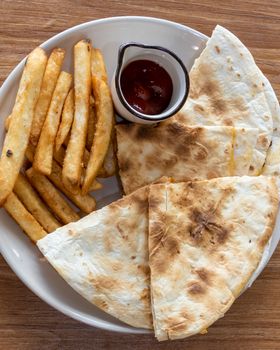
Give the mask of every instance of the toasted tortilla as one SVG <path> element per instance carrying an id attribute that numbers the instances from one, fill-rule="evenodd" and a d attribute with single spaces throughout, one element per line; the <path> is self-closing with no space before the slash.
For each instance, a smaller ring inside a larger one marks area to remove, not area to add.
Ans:
<path id="1" fill-rule="evenodd" d="M 260 262 L 264 249 L 272 233 L 276 218 L 278 206 L 277 186 L 273 178 L 264 176 L 254 177 L 243 176 L 213 179 L 214 180 L 174 184 L 167 183 L 150 186 L 149 203 L 149 257 L 151 273 L 151 293 L 153 320 L 156 337 L 160 340 L 183 338 L 198 333 L 205 332 L 209 326 L 226 312 L 247 283 Z"/>
<path id="2" fill-rule="evenodd" d="M 38 247 L 50 263 L 65 280 L 72 287 L 87 300 L 108 313 L 126 323 L 135 327 L 152 328 L 152 322 L 150 304 L 149 272 L 148 259 L 148 212 L 147 187 L 142 189 L 99 210 L 90 214 L 78 221 L 65 226 L 48 235 L 37 243 Z"/>
<path id="3" fill-rule="evenodd" d="M 169 123 L 162 123 L 153 127 L 133 124 L 121 124 L 116 127 L 117 133 L 118 150 L 117 154 L 119 166 L 119 171 L 124 191 L 127 194 L 143 186 L 156 181 L 163 176 L 171 177 L 176 181 L 200 180 L 224 176 L 247 175 L 249 171 L 249 166 L 254 164 L 252 158 L 258 133 L 257 129 L 249 129 L 220 126 L 206 126 L 190 127 L 173 121 Z"/>
<path id="4" fill-rule="evenodd" d="M 265 160 L 267 150 L 270 144 L 273 130 L 273 121 L 272 110 L 273 106 L 272 97 L 273 90 L 265 77 L 257 66 L 252 55 L 242 42 L 234 35 L 229 31 L 218 25 L 213 32 L 211 37 L 208 41 L 206 47 L 201 54 L 196 60 L 190 72 L 190 80 L 191 84 L 189 97 L 184 107 L 174 118 L 178 121 L 185 123 L 187 125 L 224 125 L 247 128 L 257 128 L 259 131 L 257 146 L 253 156 L 254 162 L 258 164 L 258 168 L 251 168 L 251 175 L 259 175 Z"/>

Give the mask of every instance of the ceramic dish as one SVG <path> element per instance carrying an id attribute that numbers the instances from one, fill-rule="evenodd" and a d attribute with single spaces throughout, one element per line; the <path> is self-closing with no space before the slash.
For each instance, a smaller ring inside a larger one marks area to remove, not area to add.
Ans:
<path id="1" fill-rule="evenodd" d="M 55 47 L 61 47 L 67 49 L 67 54 L 63 69 L 72 70 L 72 46 L 82 38 L 90 38 L 96 47 L 100 48 L 104 55 L 110 80 L 117 64 L 117 55 L 120 44 L 131 41 L 137 41 L 149 45 L 160 45 L 172 50 L 184 63 L 189 71 L 196 57 L 198 57 L 205 45 L 207 38 L 206 36 L 188 27 L 164 20 L 145 17 L 117 17 L 98 20 L 82 24 L 67 30 L 46 41 L 42 46 L 48 52 Z M 36 246 L 25 236 L 15 222 L 4 211 L 0 210 L 0 245 L 1 253 L 7 262 L 20 279 L 36 294 L 43 300 L 58 310 L 71 317 L 87 324 L 97 327 L 113 331 L 131 333 L 147 333 L 148 331 L 133 328 L 106 314 L 86 301 L 71 288 L 43 258 Z M 11 112 L 24 64 L 23 60 L 12 72 L 6 80 L 0 90 L 0 141 L 2 145 L 4 134 L 4 120 Z M 100 207 L 120 197 L 121 194 L 116 177 L 105 180 L 104 190 L 97 191 L 95 195 Z M 261 263 L 250 283 L 256 278 L 268 261 L 276 247 L 279 239 L 279 215 L 276 227 L 272 238 L 265 252 Z"/>

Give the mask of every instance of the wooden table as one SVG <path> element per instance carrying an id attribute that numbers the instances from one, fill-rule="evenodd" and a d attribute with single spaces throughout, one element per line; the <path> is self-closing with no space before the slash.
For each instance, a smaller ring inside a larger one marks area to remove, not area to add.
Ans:
<path id="1" fill-rule="evenodd" d="M 208 334 L 180 341 L 157 343 L 152 335 L 126 335 L 107 332 L 81 324 L 64 316 L 44 303 L 24 286 L 0 256 L 0 350 L 26 349 L 30 350 L 37 349 L 45 350 L 60 349 L 124 349 L 150 349 L 233 350 L 246 349 L 275 350 L 280 348 L 280 247 L 274 255 L 264 272 L 251 289 L 241 296 L 224 318 L 211 327 Z M 0 0 L 0 80 L 1 84 L 15 65 L 37 45 L 64 29 L 83 22 L 99 18 L 122 15 L 138 15 L 159 17 L 179 22 L 194 28 L 208 35 L 217 23 L 225 26 L 236 34 L 250 49 L 260 67 L 268 77 L 280 97 L 280 1 L 212 0 L 207 1 L 161 0 L 150 0 L 88 1 L 52 0 L 46 1 Z"/>

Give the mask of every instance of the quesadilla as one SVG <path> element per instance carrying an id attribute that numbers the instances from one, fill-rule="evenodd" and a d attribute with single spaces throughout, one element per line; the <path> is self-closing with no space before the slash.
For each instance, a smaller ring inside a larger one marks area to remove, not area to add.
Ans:
<path id="1" fill-rule="evenodd" d="M 151 273 L 151 294 L 153 321 L 156 337 L 160 340 L 183 338 L 198 333 L 205 332 L 210 325 L 224 314 L 239 295 L 256 269 L 261 259 L 264 248 L 271 236 L 276 218 L 278 206 L 277 186 L 273 178 L 264 176 L 254 177 L 243 176 L 213 179 L 213 180 L 174 184 L 167 183 L 150 186 L 149 203 L 149 261 Z"/>
<path id="2" fill-rule="evenodd" d="M 252 175 L 259 175 L 265 160 L 267 150 L 270 144 L 273 130 L 272 103 L 271 99 L 273 91 L 269 83 L 257 66 L 250 52 L 238 38 L 226 29 L 218 25 L 213 32 L 211 37 L 208 41 L 206 47 L 201 54 L 196 60 L 190 72 L 190 93 L 187 101 L 183 109 L 173 118 L 187 125 L 224 125 L 247 128 L 247 127 L 259 129 L 257 146 L 253 156 L 254 161 L 258 168 L 252 166 L 250 170 Z"/>
<path id="3" fill-rule="evenodd" d="M 135 327 L 152 328 L 152 321 L 150 307 L 150 290 L 148 258 L 148 188 L 143 188 L 128 196 L 123 198 L 97 211 L 92 213 L 78 221 L 62 227 L 38 241 L 37 245 L 49 262 L 66 281 L 69 285 L 90 302 L 115 317 L 126 323 Z"/>
<path id="4" fill-rule="evenodd" d="M 119 167 L 119 171 L 124 191 L 127 194 L 164 176 L 173 178 L 176 182 L 180 181 L 199 180 L 225 176 L 242 175 L 248 175 L 249 166 L 253 164 L 252 156 L 259 130 L 253 128 L 249 129 L 220 126 L 187 126 L 173 121 L 169 123 L 161 123 L 152 127 L 134 124 L 121 124 L 116 127 L 117 134 L 118 150 L 117 154 Z"/>

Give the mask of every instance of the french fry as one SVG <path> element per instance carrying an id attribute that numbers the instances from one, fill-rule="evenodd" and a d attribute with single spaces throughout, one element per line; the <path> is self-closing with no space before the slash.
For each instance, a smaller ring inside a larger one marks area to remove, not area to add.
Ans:
<path id="1" fill-rule="evenodd" d="M 5 130 L 8 131 L 12 116 L 12 114 L 11 114 L 6 118 L 5 123 Z"/>
<path id="2" fill-rule="evenodd" d="M 96 177 L 104 161 L 109 146 L 111 135 L 113 123 L 114 114 L 112 101 L 111 99 L 110 90 L 107 84 L 102 80 L 97 80 L 93 74 L 93 83 L 94 95 L 96 103 L 96 113 L 97 117 L 96 128 L 95 132 L 89 160 L 86 170 L 84 182 L 82 188 L 82 194 L 86 194 L 89 190 L 91 185 Z"/>
<path id="3" fill-rule="evenodd" d="M 107 82 L 107 74 L 105 65 L 104 61 L 103 56 L 100 50 L 92 47 L 91 71 L 93 76 L 94 75 L 98 80 L 103 80 L 106 84 Z"/>
<path id="4" fill-rule="evenodd" d="M 108 174 L 104 168 L 103 165 L 102 165 L 99 170 L 98 173 L 97 177 L 105 178 L 110 176 L 112 176 Z M 89 159 L 90 156 L 90 152 L 86 149 L 85 148 L 84 156 L 84 160 L 83 165 L 84 169 L 82 170 L 85 170 L 87 166 Z M 94 188 L 94 182 L 93 184 L 93 190 Z M 90 191 L 92 189 L 91 187 Z M 83 178 L 84 180 L 84 177 Z"/>
<path id="5" fill-rule="evenodd" d="M 82 196 L 80 193 L 76 194 L 72 194 L 71 192 L 66 189 L 62 182 L 62 170 L 60 166 L 54 161 L 53 162 L 52 173 L 48 176 L 51 182 L 60 190 L 79 208 L 85 213 L 90 213 L 95 210 L 96 204 L 96 202 L 94 198 L 89 195 Z"/>
<path id="6" fill-rule="evenodd" d="M 89 112 L 89 103 L 91 88 L 91 72 L 90 68 L 91 54 L 91 46 L 89 40 L 82 40 L 75 45 L 74 50 L 74 93 L 75 107 L 74 118 L 72 126 L 70 139 L 68 145 L 64 161 L 62 176 L 65 187 L 71 190 L 70 184 L 78 187 L 81 180 L 82 164 L 86 141 Z"/>
<path id="7" fill-rule="evenodd" d="M 44 237 L 47 233 L 31 214 L 27 210 L 15 194 L 13 192 L 8 196 L 4 206 L 4 208 L 19 225 L 34 243 L 35 242 Z"/>
<path id="8" fill-rule="evenodd" d="M 69 91 L 72 80 L 72 76 L 69 73 L 62 71 L 59 76 L 52 98 L 48 112 L 41 133 L 38 144 L 36 150 L 34 159 L 33 168 L 37 171 L 45 175 L 49 175 L 51 171 L 54 148 L 55 139 L 59 125 L 61 113 L 63 106 L 65 100 Z"/>
<path id="9" fill-rule="evenodd" d="M 38 47 L 31 52 L 28 57 L 25 65 L 20 83 L 15 105 L 12 112 L 12 116 L 7 134 L 5 138 L 0 161 L 0 207 L 4 202 L 12 191 L 22 165 L 24 160 L 24 156 L 28 143 L 35 106 L 38 99 L 41 85 L 47 61 L 47 57 L 43 49 Z"/>
<path id="10" fill-rule="evenodd" d="M 64 142 L 70 131 L 74 116 L 74 91 L 75 90 L 71 89 L 68 94 L 64 104 L 61 121 L 56 137 L 55 146 L 55 150 L 58 152 Z"/>
<path id="11" fill-rule="evenodd" d="M 63 166 L 64 153 L 65 153 L 64 149 L 62 146 L 59 151 L 54 153 L 53 167 L 55 162 L 58 165 Z M 26 158 L 32 163 L 33 161 L 35 149 L 31 144 L 29 144 L 26 151 Z M 103 188 L 103 185 L 99 182 L 96 179 L 92 184 L 90 188 L 90 191 L 98 190 Z M 71 192 L 72 195 L 75 195 L 76 193 Z M 80 190 L 78 193 L 80 197 Z M 55 168 L 52 168 L 52 172 L 53 170 Z"/>
<path id="12" fill-rule="evenodd" d="M 65 50 L 59 48 L 55 48 L 50 55 L 47 64 L 43 79 L 40 93 L 38 101 L 36 105 L 32 125 L 30 137 L 30 142 L 36 146 L 40 136 L 41 132 L 51 101 L 52 97 L 61 69 L 65 54 Z"/>
<path id="13" fill-rule="evenodd" d="M 29 182 L 20 172 L 18 177 L 13 190 L 16 195 L 23 204 L 27 209 L 34 217 L 47 232 L 51 232 L 57 229 L 61 225 L 49 211 L 43 202 L 34 190 Z"/>
<path id="14" fill-rule="evenodd" d="M 33 168 L 29 168 L 26 172 L 27 177 L 31 183 L 55 215 L 65 224 L 67 224 L 71 222 L 76 221 L 80 219 L 79 215 L 75 212 L 60 194 L 57 190 L 52 184 L 45 176 L 35 172 Z"/>
<path id="15" fill-rule="evenodd" d="M 90 150 L 92 145 L 94 136 L 95 128 L 95 121 L 96 123 L 95 113 L 94 100 L 92 96 L 90 96 L 90 106 L 88 123 L 87 134 L 86 147 L 89 151 Z"/>

